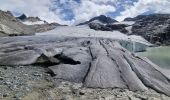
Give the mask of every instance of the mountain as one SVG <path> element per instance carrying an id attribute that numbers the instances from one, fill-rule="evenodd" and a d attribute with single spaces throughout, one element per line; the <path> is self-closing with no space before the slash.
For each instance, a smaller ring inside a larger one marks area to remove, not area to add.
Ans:
<path id="1" fill-rule="evenodd" d="M 139 15 L 136 17 L 132 18 L 128 17 L 130 18 L 125 18 L 124 21 L 136 21 L 144 18 L 148 16 L 146 15 Z"/>
<path id="2" fill-rule="evenodd" d="M 24 20 L 28 17 L 24 14 L 20 15 L 22 16 L 17 17 L 17 19 Z"/>
<path id="3" fill-rule="evenodd" d="M 115 20 L 109 17 L 104 16 L 106 15 L 101 15 L 96 17 L 95 17 L 91 19 L 88 21 L 78 24 L 77 26 L 85 25 L 89 26 L 90 29 L 98 30 L 103 31 L 119 31 L 123 33 L 127 33 L 127 30 L 124 28 L 128 26 L 123 24 L 118 24 L 118 21 Z"/>
<path id="4" fill-rule="evenodd" d="M 140 17 L 139 16 L 134 18 L 136 22 L 132 26 L 132 34 L 138 35 L 142 36 L 150 42 L 154 44 L 157 44 L 170 45 L 170 14 L 150 14 L 152 15 L 147 15 Z"/>
<path id="5" fill-rule="evenodd" d="M 21 35 L 25 35 L 32 34 L 36 31 L 35 30 L 32 26 L 28 26 L 19 21 L 18 19 L 14 17 L 10 11 L 5 12 L 0 10 L 0 36 L 10 36 Z"/>
<path id="6" fill-rule="evenodd" d="M 10 11 L 5 11 L 7 12 L 0 10 L 0 36 L 14 36 L 29 35 L 33 35 L 38 32 L 43 32 L 54 29 L 55 28 L 58 26 L 62 26 L 60 24 L 56 23 L 49 23 L 40 19 L 41 18 L 35 17 L 28 17 L 24 14 L 18 17 L 14 17 Z"/>
<path id="7" fill-rule="evenodd" d="M 35 32 L 43 32 L 51 30 L 57 27 L 58 26 L 65 26 L 57 23 L 49 23 L 43 20 L 38 17 L 28 17 L 24 14 L 23 14 L 20 16 L 16 18 L 19 19 L 23 24 L 34 27 L 35 28 Z"/>
<path id="8" fill-rule="evenodd" d="M 91 19 L 88 21 L 78 24 L 79 25 L 86 25 L 92 23 L 97 23 L 108 24 L 112 23 L 117 22 L 117 21 L 109 17 L 106 17 L 105 15 L 102 15 L 95 17 Z"/>
<path id="9" fill-rule="evenodd" d="M 49 23 L 45 21 L 40 19 L 39 17 L 28 17 L 24 14 L 23 14 L 20 16 L 16 18 L 22 21 L 21 22 L 27 25 L 32 25 L 43 24 L 47 24 Z"/>

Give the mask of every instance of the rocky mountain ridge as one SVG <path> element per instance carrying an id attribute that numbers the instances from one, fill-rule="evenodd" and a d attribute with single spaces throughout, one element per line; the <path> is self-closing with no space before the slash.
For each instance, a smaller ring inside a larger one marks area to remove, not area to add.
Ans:
<path id="1" fill-rule="evenodd" d="M 148 15 L 140 15 L 136 17 L 132 18 L 125 18 L 123 22 L 115 22 L 117 21 L 110 23 L 94 21 L 90 22 L 93 19 L 98 18 L 96 17 L 91 19 L 90 21 L 86 22 L 83 24 L 78 24 L 81 25 L 86 25 L 90 28 L 95 30 L 106 31 L 119 31 L 125 34 L 132 35 L 138 35 L 143 37 L 150 42 L 154 44 L 161 45 L 170 45 L 170 14 L 152 14 Z M 131 23 L 133 24 L 128 24 Z M 111 19 L 110 17 L 109 19 Z M 112 20 L 114 20 L 113 18 Z"/>
<path id="2" fill-rule="evenodd" d="M 28 26 L 22 23 L 16 18 L 14 17 L 10 11 L 5 12 L 0 10 L 0 35 L 2 36 L 6 36 L 21 35 L 29 35 L 34 33 L 35 31 L 35 30 L 32 26 Z"/>
<path id="3" fill-rule="evenodd" d="M 143 36 L 146 40 L 150 41 L 151 43 L 160 45 L 161 44 L 166 45 L 170 45 L 170 14 L 153 14 L 149 15 L 143 16 L 143 18 L 139 18 L 137 17 L 135 18 L 136 20 L 135 24 L 132 25 L 132 34 Z"/>
<path id="4" fill-rule="evenodd" d="M 55 28 L 58 26 L 62 26 L 60 24 L 56 23 L 47 23 L 46 21 L 42 21 L 40 18 L 36 17 L 28 17 L 25 15 L 24 14 L 19 17 L 14 17 L 10 11 L 5 11 L 7 12 L 0 10 L 0 36 L 13 36 L 30 35 L 34 35 L 34 33 L 41 32 L 43 32 L 54 29 Z M 34 24 L 28 24 L 30 23 L 36 23 Z M 26 22 L 28 23 L 23 23 Z"/>

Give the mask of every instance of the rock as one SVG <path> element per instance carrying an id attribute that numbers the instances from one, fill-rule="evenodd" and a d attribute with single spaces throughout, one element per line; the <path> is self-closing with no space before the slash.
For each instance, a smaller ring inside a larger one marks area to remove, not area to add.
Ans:
<path id="1" fill-rule="evenodd" d="M 88 24 L 90 28 L 91 29 L 103 31 L 119 31 L 123 33 L 128 33 L 128 30 L 127 32 L 126 27 L 128 27 L 128 25 L 122 24 L 107 24 L 105 25 L 104 23 L 104 25 L 100 23 L 95 23 L 93 22 Z"/>
<path id="2" fill-rule="evenodd" d="M 133 26 L 132 29 L 132 34 L 143 36 L 144 38 L 150 42 L 155 44 L 160 43 L 165 45 L 169 45 L 170 41 L 169 38 L 170 40 L 170 33 L 169 35 L 170 29 L 169 31 L 170 23 L 169 25 L 170 21 L 170 14 L 152 14 L 150 15 L 145 15 L 140 18 L 137 17 L 135 18 L 136 20 L 135 24 L 131 25 Z"/>
<path id="3" fill-rule="evenodd" d="M 133 97 L 129 97 L 130 99 L 131 100 L 141 100 L 141 99 Z"/>
<path id="4" fill-rule="evenodd" d="M 24 14 L 20 15 L 22 16 L 16 17 L 21 20 L 24 20 L 28 17 Z"/>
<path id="5" fill-rule="evenodd" d="M 116 100 L 129 100 L 129 98 L 127 97 L 123 97 L 119 98 L 116 98 Z"/>
<path id="6" fill-rule="evenodd" d="M 161 100 L 161 98 L 149 97 L 148 100 Z"/>
<path id="7" fill-rule="evenodd" d="M 161 95 L 162 100 L 170 100 L 170 97 L 163 95 Z"/>
<path id="8" fill-rule="evenodd" d="M 105 100 L 114 100 L 115 98 L 115 96 L 113 95 L 109 95 L 111 96 L 107 96 L 106 95 Z"/>
<path id="9" fill-rule="evenodd" d="M 62 96 L 61 100 L 74 100 L 72 96 L 67 95 L 63 97 Z"/>

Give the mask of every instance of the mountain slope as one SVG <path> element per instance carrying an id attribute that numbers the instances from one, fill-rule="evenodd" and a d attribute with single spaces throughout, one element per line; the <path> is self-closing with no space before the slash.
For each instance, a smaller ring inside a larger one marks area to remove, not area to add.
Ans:
<path id="1" fill-rule="evenodd" d="M 66 25 L 62 25 L 57 23 L 49 23 L 43 20 L 42 20 L 38 17 L 28 17 L 24 14 L 23 14 L 20 16 L 16 18 L 19 19 L 23 24 L 34 27 L 35 31 L 35 33 L 39 32 L 43 32 L 48 31 L 54 29 L 58 26 L 64 26 Z"/>
<path id="2" fill-rule="evenodd" d="M 6 36 L 10 35 L 8 36 L 15 35 L 25 35 L 32 34 L 36 31 L 35 30 L 32 26 L 28 26 L 22 23 L 16 18 L 11 14 L 12 13 L 8 11 L 6 12 L 0 10 L 0 35 L 2 36 Z"/>
<path id="3" fill-rule="evenodd" d="M 170 45 L 170 14 L 153 14 L 151 15 L 147 15 L 142 18 L 136 19 L 135 17 L 136 21 L 134 25 L 133 23 L 132 31 L 132 34 L 143 36 L 143 37 L 152 43 L 157 44 L 159 44 Z"/>

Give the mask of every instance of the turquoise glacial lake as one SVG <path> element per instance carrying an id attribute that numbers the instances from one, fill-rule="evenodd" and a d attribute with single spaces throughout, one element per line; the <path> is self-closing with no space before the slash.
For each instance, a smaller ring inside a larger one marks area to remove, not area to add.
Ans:
<path id="1" fill-rule="evenodd" d="M 148 58 L 153 62 L 159 66 L 161 67 L 170 69 L 170 47 L 166 46 L 168 47 L 164 46 L 160 46 L 162 47 L 153 47 L 147 48 L 147 50 L 148 51 L 144 52 L 137 53 L 138 55 L 143 56 Z"/>

